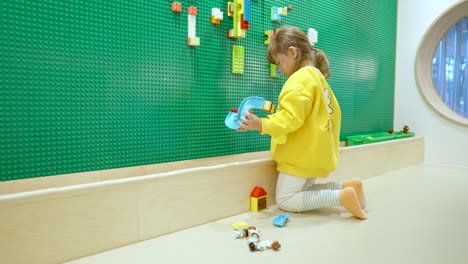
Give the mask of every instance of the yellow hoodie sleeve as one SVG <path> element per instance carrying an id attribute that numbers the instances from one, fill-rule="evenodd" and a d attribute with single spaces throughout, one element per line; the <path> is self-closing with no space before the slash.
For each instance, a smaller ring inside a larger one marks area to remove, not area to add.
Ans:
<path id="1" fill-rule="evenodd" d="M 261 134 L 267 134 L 273 137 L 279 137 L 295 131 L 303 125 L 305 120 L 309 116 L 312 106 L 312 99 L 309 97 L 301 93 L 297 89 L 293 89 L 285 92 L 281 97 L 279 104 L 279 108 L 275 114 L 270 115 L 265 118 L 262 118 L 262 129 Z"/>

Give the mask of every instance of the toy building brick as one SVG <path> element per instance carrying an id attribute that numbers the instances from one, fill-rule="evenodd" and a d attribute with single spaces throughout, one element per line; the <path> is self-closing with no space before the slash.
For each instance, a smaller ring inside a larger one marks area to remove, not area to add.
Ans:
<path id="1" fill-rule="evenodd" d="M 241 231 L 248 228 L 248 224 L 246 222 L 242 221 L 238 222 L 237 222 L 233 224 L 232 225 L 233 229 L 239 231 Z"/>
<path id="2" fill-rule="evenodd" d="M 244 74 L 244 47 L 242 46 L 233 45 L 232 48 L 232 73 L 243 74 Z"/>
<path id="3" fill-rule="evenodd" d="M 196 17 L 198 13 L 198 8 L 194 6 L 189 6 L 188 9 L 188 34 L 187 45 L 193 47 L 200 46 L 200 38 L 196 37 Z"/>
<path id="4" fill-rule="evenodd" d="M 251 211 L 255 211 L 256 212 L 267 208 L 267 194 L 265 190 L 263 188 L 256 186 L 252 192 L 251 195 Z"/>
<path id="5" fill-rule="evenodd" d="M 188 10 L 189 15 L 197 16 L 198 14 L 198 8 L 194 6 L 190 6 L 189 5 Z"/>
<path id="6" fill-rule="evenodd" d="M 245 38 L 246 36 L 246 31 L 249 27 L 249 23 L 251 15 L 251 6 L 250 0 L 235 0 L 232 2 L 228 2 L 228 16 L 233 17 L 233 29 L 227 31 L 227 36 L 234 39 Z"/>
<path id="7" fill-rule="evenodd" d="M 211 19 L 211 23 L 219 25 L 223 19 L 223 12 L 218 8 L 212 8 Z"/>
<path id="8" fill-rule="evenodd" d="M 180 13 L 182 10 L 182 4 L 178 2 L 172 2 L 171 8 L 172 12 L 175 12 Z"/>

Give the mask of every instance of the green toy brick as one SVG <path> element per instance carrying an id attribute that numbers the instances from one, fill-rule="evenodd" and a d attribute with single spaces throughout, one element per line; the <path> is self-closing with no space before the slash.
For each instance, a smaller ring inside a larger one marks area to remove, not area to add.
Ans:
<path id="1" fill-rule="evenodd" d="M 382 133 L 366 134 L 362 135 L 348 136 L 347 139 L 347 146 L 351 146 L 374 143 L 404 138 L 414 137 L 414 133 L 410 132 L 406 133 L 400 132 L 396 132 L 392 134 L 390 134 L 386 132 L 380 132 Z"/>
<path id="2" fill-rule="evenodd" d="M 273 77 L 280 77 L 280 74 L 277 73 L 277 65 L 270 63 L 270 76 Z"/>
<path id="3" fill-rule="evenodd" d="M 394 136 L 385 132 L 381 133 L 369 134 L 360 135 L 350 136 L 347 137 L 347 145 L 350 146 L 366 144 L 380 142 L 394 139 Z"/>
<path id="4" fill-rule="evenodd" d="M 394 132 L 394 135 L 396 139 L 408 138 L 416 136 L 415 135 L 415 133 L 413 132 L 402 133 L 404 132 L 402 131 L 398 132 Z"/>
<path id="5" fill-rule="evenodd" d="M 234 73 L 243 74 L 244 72 L 244 47 L 235 45 L 233 45 L 232 48 L 232 72 Z"/>

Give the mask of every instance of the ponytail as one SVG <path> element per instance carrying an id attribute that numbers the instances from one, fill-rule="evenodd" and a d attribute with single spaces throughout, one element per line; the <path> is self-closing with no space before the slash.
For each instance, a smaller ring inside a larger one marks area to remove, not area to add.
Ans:
<path id="1" fill-rule="evenodd" d="M 329 62 L 326 55 L 325 54 L 322 50 L 315 48 L 312 47 L 312 51 L 314 55 L 315 59 L 314 64 L 315 62 L 315 67 L 320 70 L 320 71 L 324 76 L 325 78 L 329 78 L 331 74 L 331 72 L 329 68 Z"/>

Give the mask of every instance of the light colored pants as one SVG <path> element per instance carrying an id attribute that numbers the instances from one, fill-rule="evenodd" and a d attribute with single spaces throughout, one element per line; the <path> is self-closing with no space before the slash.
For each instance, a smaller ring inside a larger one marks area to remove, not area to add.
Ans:
<path id="1" fill-rule="evenodd" d="M 292 212 L 300 212 L 307 211 L 319 208 L 323 208 L 339 206 L 341 205 L 340 198 L 340 191 L 343 187 L 342 182 L 333 182 L 322 184 L 315 184 L 316 178 L 307 178 L 299 177 L 280 172 L 278 177 L 276 193 L 276 200 L 280 208 L 285 211 Z"/>

